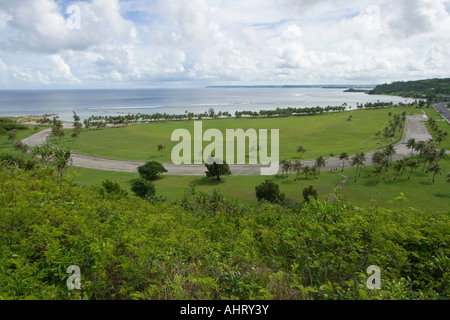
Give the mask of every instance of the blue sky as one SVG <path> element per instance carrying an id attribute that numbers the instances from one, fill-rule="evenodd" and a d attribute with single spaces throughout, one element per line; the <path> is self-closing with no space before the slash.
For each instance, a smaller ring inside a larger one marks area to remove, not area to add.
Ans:
<path id="1" fill-rule="evenodd" d="M 107 88 L 140 87 L 195 87 L 211 85 L 286 84 L 372 84 L 403 80 L 443 77 L 450 76 L 450 32 L 450 0 L 359 0 L 334 1 L 330 0 L 192 0 L 188 1 L 174 0 L 90 0 L 80 1 L 58 0 L 0 0 L 0 89 L 17 88 Z M 70 16 L 66 11 L 71 6 L 77 8 L 80 17 Z M 79 18 L 80 28 L 69 27 Z"/>

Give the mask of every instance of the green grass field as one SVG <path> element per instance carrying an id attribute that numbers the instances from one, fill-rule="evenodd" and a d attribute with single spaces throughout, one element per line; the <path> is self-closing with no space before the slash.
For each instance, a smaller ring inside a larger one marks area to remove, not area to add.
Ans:
<path id="1" fill-rule="evenodd" d="M 441 211 L 448 211 L 450 200 L 450 190 L 448 186 L 446 174 L 450 171 L 450 160 L 441 162 L 442 170 L 442 175 L 436 176 L 436 183 L 431 183 L 432 175 L 414 171 L 411 181 L 407 181 L 408 173 L 393 183 L 394 175 L 392 168 L 385 182 L 381 180 L 380 184 L 376 184 L 377 180 L 372 173 L 373 166 L 364 168 L 363 173 L 356 184 L 354 181 L 356 168 L 346 169 L 344 174 L 349 178 L 341 193 L 350 200 L 363 207 L 369 207 L 373 201 L 374 205 L 393 209 L 410 207 L 434 212 Z M 224 194 L 230 198 L 238 200 L 243 205 L 257 205 L 257 200 L 255 194 L 255 187 L 263 182 L 268 177 L 258 176 L 233 176 L 225 177 L 223 182 L 217 182 L 206 177 L 192 176 L 163 176 L 163 178 L 155 182 L 157 194 L 164 197 L 169 201 L 175 201 L 180 200 L 184 193 L 191 185 L 195 185 L 197 190 L 210 192 L 214 189 L 219 189 Z M 328 195 L 336 188 L 343 179 L 337 173 L 327 171 L 321 173 L 320 178 L 316 180 L 311 178 L 306 181 L 301 175 L 298 181 L 294 181 L 295 175 L 291 174 L 287 179 L 276 176 L 268 178 L 280 185 L 281 191 L 285 193 L 287 198 L 297 201 L 303 201 L 302 190 L 310 185 L 317 188 L 321 199 L 328 199 Z M 125 190 L 130 191 L 131 182 L 139 177 L 138 174 L 114 172 L 110 172 L 70 167 L 68 177 L 74 176 L 74 182 L 89 185 L 95 184 L 100 185 L 102 181 L 108 179 L 119 182 Z M 403 192 L 408 201 L 392 201 Z"/>
<path id="2" fill-rule="evenodd" d="M 413 173 L 410 181 L 408 181 L 409 172 L 406 173 L 395 182 L 393 181 L 395 176 L 392 167 L 386 181 L 381 180 L 377 185 L 377 179 L 373 173 L 374 167 L 370 166 L 363 169 L 363 173 L 356 184 L 354 181 L 356 169 L 345 169 L 346 174 L 350 179 L 342 190 L 342 194 L 352 201 L 364 207 L 369 207 L 373 199 L 375 204 L 380 207 L 388 208 L 413 207 L 417 209 L 430 211 L 434 212 L 439 211 L 448 211 L 450 207 L 450 188 L 447 179 L 447 173 L 450 173 L 450 160 L 439 162 L 442 169 L 442 174 L 436 177 L 436 182 L 432 183 L 432 174 L 421 173 L 421 168 Z M 403 192 L 407 200 L 403 203 L 392 200 L 398 197 Z"/>
<path id="3" fill-rule="evenodd" d="M 276 176 L 271 177 L 263 176 L 229 176 L 224 178 L 221 182 L 201 176 L 163 176 L 160 180 L 154 181 L 157 191 L 157 195 L 165 197 L 169 201 L 176 201 L 181 199 L 184 193 L 191 186 L 195 186 L 196 190 L 210 192 L 216 189 L 220 190 L 223 194 L 232 199 L 238 200 L 242 205 L 257 205 L 257 199 L 255 195 L 255 187 L 263 182 L 267 179 L 274 181 L 280 185 L 281 192 L 285 193 L 287 198 L 297 201 L 303 201 L 302 190 L 312 184 L 318 191 L 320 196 L 328 199 L 328 196 L 339 183 L 344 179 L 337 174 L 332 172 L 322 172 L 319 180 L 310 177 L 306 180 L 300 175 L 298 181 L 294 181 L 296 175 L 291 175 L 287 178 Z M 135 179 L 140 178 L 138 174 L 129 173 L 111 172 L 71 167 L 68 172 L 68 177 L 73 178 L 75 183 L 90 185 L 94 184 L 99 185 L 106 179 L 117 181 L 125 190 L 130 191 L 131 182 Z"/>
<path id="4" fill-rule="evenodd" d="M 404 110 L 409 114 L 421 113 L 420 110 L 412 108 L 392 108 L 394 109 L 361 110 L 315 116 L 293 117 L 285 118 L 231 119 L 203 120 L 203 132 L 208 129 L 216 128 L 225 133 L 226 129 L 280 129 L 280 158 L 293 160 L 298 158 L 297 148 L 301 143 L 307 151 L 302 159 L 314 159 L 320 156 L 328 157 L 345 152 L 351 154 L 361 151 L 372 151 L 391 142 L 385 139 L 377 139 L 374 134 L 383 129 L 389 121 L 388 113 L 401 114 Z M 188 129 L 193 135 L 193 122 L 185 121 L 178 122 L 164 122 L 149 124 L 133 125 L 122 128 L 110 128 L 102 130 L 84 130 L 77 141 L 72 141 L 69 131 L 60 143 L 79 153 L 101 157 L 115 159 L 145 161 L 153 160 L 161 162 L 171 162 L 171 151 L 178 142 L 170 142 L 172 133 L 176 129 Z M 162 154 L 158 152 L 157 147 L 161 143 L 167 148 Z M 350 124 L 346 121 L 350 114 L 354 117 Z M 202 146 L 205 147 L 210 143 L 206 142 Z M 53 139 L 54 143 L 58 143 L 57 139 Z"/>
<path id="5" fill-rule="evenodd" d="M 425 111 L 428 117 L 433 119 L 437 121 L 436 123 L 439 129 L 450 134 L 450 126 L 447 122 L 443 121 L 441 116 L 433 109 L 432 108 L 430 109 L 426 109 Z M 438 143 L 438 147 L 443 149 L 450 150 L 450 137 L 447 137 L 444 141 L 439 144 Z M 436 138 L 436 134 L 431 128 L 427 123 L 427 126 L 429 131 L 432 135 L 435 140 Z"/>

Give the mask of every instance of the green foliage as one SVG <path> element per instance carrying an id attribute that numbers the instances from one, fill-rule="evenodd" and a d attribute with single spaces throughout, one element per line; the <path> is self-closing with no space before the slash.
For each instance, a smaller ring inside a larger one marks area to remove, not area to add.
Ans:
<path id="1" fill-rule="evenodd" d="M 128 191 L 127 193 L 124 189 L 123 190 L 119 183 L 111 181 L 112 180 L 106 180 L 102 182 L 102 188 L 99 192 L 104 196 L 110 196 L 115 198 L 115 197 L 119 198 L 128 196 Z"/>
<path id="2" fill-rule="evenodd" d="M 213 190 L 211 194 L 206 192 L 197 191 L 194 187 L 190 187 L 180 202 L 180 206 L 189 212 L 193 212 L 197 214 L 215 214 L 219 212 L 233 214 L 239 213 L 241 209 L 237 202 L 227 199 L 221 192 L 216 189 Z"/>
<path id="3" fill-rule="evenodd" d="M 149 199 L 155 195 L 156 191 L 154 184 L 147 180 L 142 179 L 138 179 L 138 180 L 133 181 L 131 189 L 135 195 L 143 199 Z"/>
<path id="4" fill-rule="evenodd" d="M 78 187 L 70 182 L 44 170 L 11 170 L 0 166 L 0 299 L 90 299 L 94 300 L 115 299 L 186 299 L 203 300 L 238 299 L 242 300 L 263 299 L 448 299 L 449 255 L 449 213 L 429 213 L 411 209 L 393 211 L 379 208 L 364 209 L 346 201 L 340 197 L 336 203 L 313 200 L 299 211 L 266 203 L 254 209 L 229 209 L 220 194 L 210 195 L 205 207 L 210 206 L 209 214 L 196 214 L 179 206 L 150 202 L 132 197 L 115 198 L 102 196 L 97 188 Z M 381 267 L 381 290 L 369 290 L 366 286 L 366 270 L 371 264 Z M 81 290 L 69 291 L 66 286 L 67 266 L 76 265 L 81 269 Z M 202 197 L 196 195 L 187 202 L 193 204 Z"/>
<path id="5" fill-rule="evenodd" d="M 149 180 L 156 180 L 162 173 L 166 173 L 167 171 L 162 164 L 154 161 L 149 161 L 151 162 L 148 162 L 144 165 L 139 167 L 138 169 L 138 173 L 139 173 L 142 179 Z"/>
<path id="6" fill-rule="evenodd" d="M 7 118 L 0 118 L 0 135 L 6 134 L 6 132 L 13 131 L 19 131 L 28 129 L 28 127 L 24 125 L 17 123 L 17 121 L 13 119 Z"/>
<path id="7" fill-rule="evenodd" d="M 305 188 L 302 193 L 305 200 L 305 201 L 309 203 L 311 200 L 312 199 L 318 199 L 318 193 L 316 189 L 312 186 L 308 186 L 310 187 Z"/>
<path id="8" fill-rule="evenodd" d="M 216 178 L 216 180 L 220 181 L 222 176 L 231 175 L 231 171 L 229 166 L 224 160 L 222 164 L 217 164 L 215 160 L 214 163 L 210 164 L 205 164 L 206 169 L 207 167 L 206 176 L 209 178 Z"/>
<path id="9" fill-rule="evenodd" d="M 427 98 L 434 101 L 440 101 L 444 97 L 450 95 L 450 78 L 443 79 L 432 79 L 416 81 L 402 82 L 395 82 L 391 84 L 378 85 L 375 89 L 370 91 L 369 93 L 378 95 L 383 94 L 394 94 L 403 96 L 407 97 L 420 98 Z"/>
<path id="10" fill-rule="evenodd" d="M 268 180 L 265 181 L 265 182 L 260 185 L 255 187 L 256 192 L 256 196 L 259 202 L 260 201 L 265 200 L 274 203 L 283 202 L 281 201 L 285 200 L 285 196 L 282 192 L 281 194 L 280 191 L 279 185 L 272 181 Z"/>

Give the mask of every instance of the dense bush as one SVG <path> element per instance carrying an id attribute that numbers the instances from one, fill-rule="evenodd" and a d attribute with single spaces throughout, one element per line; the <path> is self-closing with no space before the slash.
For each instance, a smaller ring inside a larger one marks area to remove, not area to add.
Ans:
<path id="1" fill-rule="evenodd" d="M 256 192 L 256 196 L 259 202 L 260 201 L 265 200 L 273 203 L 277 203 L 281 202 L 285 200 L 285 196 L 282 192 L 281 194 L 280 191 L 279 185 L 272 181 L 268 180 L 265 181 L 265 182 L 260 185 L 255 187 Z"/>
<path id="2" fill-rule="evenodd" d="M 103 187 L 100 191 L 101 194 L 105 196 L 109 196 L 121 198 L 122 197 L 126 197 L 128 194 L 120 185 L 119 183 L 111 181 L 112 180 L 107 180 L 102 182 L 102 187 Z"/>
<path id="3" fill-rule="evenodd" d="M 16 130 L 26 130 L 28 127 L 24 125 L 17 123 L 15 120 L 6 118 L 0 118 L 0 135 L 6 134 L 6 132 Z"/>
<path id="4" fill-rule="evenodd" d="M 305 188 L 302 193 L 305 201 L 309 203 L 311 198 L 316 199 L 318 198 L 318 193 L 316 189 L 312 186 L 308 186 L 310 187 Z"/>
<path id="5" fill-rule="evenodd" d="M 214 178 L 219 181 L 220 181 L 222 176 L 224 176 L 231 175 L 231 171 L 229 166 L 224 160 L 223 163 L 219 164 L 215 162 L 211 164 L 205 164 L 206 169 L 207 167 L 206 176 L 209 178 Z"/>
<path id="6" fill-rule="evenodd" d="M 143 179 L 148 180 L 156 180 L 162 173 L 166 173 L 167 171 L 162 164 L 154 161 L 150 161 L 145 164 L 145 165 L 141 166 L 138 168 L 138 172 Z"/>
<path id="7" fill-rule="evenodd" d="M 134 193 L 137 196 L 143 199 L 149 199 L 155 195 L 156 191 L 154 184 L 149 181 L 143 179 L 140 179 L 133 181 L 131 189 Z"/>
<path id="8" fill-rule="evenodd" d="M 4 169 L 0 167 L 0 299 L 273 299 L 448 299 L 449 253 L 448 213 L 427 213 L 412 209 L 397 211 L 375 208 L 363 209 L 336 196 L 336 203 L 313 200 L 298 211 L 266 203 L 257 208 L 241 210 L 228 210 L 219 193 L 204 203 L 216 204 L 216 209 L 204 214 L 201 210 L 196 213 L 176 205 L 150 203 L 133 196 L 115 198 L 102 196 L 97 188 L 79 187 L 41 170 L 28 171 Z M 381 267 L 381 290 L 369 290 L 366 286 L 366 270 L 371 264 Z M 67 268 L 75 264 L 81 268 L 81 290 L 69 291 L 66 286 Z"/>

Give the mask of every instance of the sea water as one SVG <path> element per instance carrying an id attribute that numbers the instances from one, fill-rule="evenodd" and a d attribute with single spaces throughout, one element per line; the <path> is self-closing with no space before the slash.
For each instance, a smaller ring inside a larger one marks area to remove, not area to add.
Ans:
<path id="1" fill-rule="evenodd" d="M 28 116 L 57 115 L 62 121 L 72 121 L 74 110 L 83 120 L 91 116 L 125 115 L 131 113 L 151 114 L 155 113 L 182 114 L 186 112 L 203 113 L 212 107 L 216 112 L 227 111 L 233 115 L 237 111 L 248 111 L 271 110 L 290 107 L 313 107 L 342 106 L 345 102 L 349 108 L 355 108 L 357 103 L 362 104 L 370 102 L 380 102 L 408 103 L 414 100 L 399 97 L 389 96 L 368 95 L 363 93 L 345 93 L 345 89 L 329 88 L 280 88 L 201 88 L 179 89 L 134 89 L 112 90 L 0 90 L 0 117 L 11 116 Z"/>

